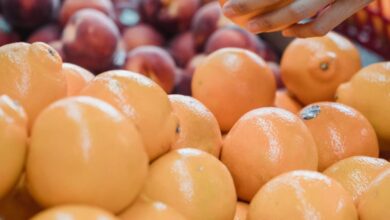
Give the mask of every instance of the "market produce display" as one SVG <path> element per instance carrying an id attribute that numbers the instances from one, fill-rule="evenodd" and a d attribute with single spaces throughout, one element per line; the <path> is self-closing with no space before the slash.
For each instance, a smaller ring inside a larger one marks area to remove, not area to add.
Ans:
<path id="1" fill-rule="evenodd" d="M 360 54 L 355 43 L 335 32 L 315 38 L 293 40 L 283 53 L 274 50 L 272 44 L 242 28 L 242 23 L 253 15 L 230 20 L 223 16 L 221 5 L 226 1 L 198 0 L 0 0 L 0 220 L 202 220 L 302 220 L 313 219 L 336 220 L 390 220 L 390 88 L 390 62 L 386 61 L 362 67 Z M 269 9 L 281 7 L 292 1 L 282 1 Z"/>

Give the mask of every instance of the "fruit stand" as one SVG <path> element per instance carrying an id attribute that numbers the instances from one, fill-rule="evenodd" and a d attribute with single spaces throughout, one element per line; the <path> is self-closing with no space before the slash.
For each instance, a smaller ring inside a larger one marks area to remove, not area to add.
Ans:
<path id="1" fill-rule="evenodd" d="M 297 25 L 305 25 L 302 20 L 269 30 L 265 33 L 253 34 L 246 22 L 258 16 L 269 15 L 299 1 L 283 0 L 245 15 L 227 17 L 226 5 L 231 1 L 198 0 L 0 0 L 0 220 L 261 220 L 265 219 L 390 220 L 390 67 L 390 0 L 376 0 L 323 36 L 305 38 L 287 37 L 286 30 Z M 320 17 L 330 5 L 326 4 L 308 22 Z"/>

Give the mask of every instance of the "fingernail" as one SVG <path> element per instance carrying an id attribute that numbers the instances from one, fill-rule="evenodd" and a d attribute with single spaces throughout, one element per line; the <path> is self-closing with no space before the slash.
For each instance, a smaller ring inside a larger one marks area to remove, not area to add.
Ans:
<path id="1" fill-rule="evenodd" d="M 225 16 L 229 17 L 236 16 L 237 14 L 233 7 L 232 7 L 230 3 L 227 3 L 223 8 L 223 12 Z"/>
<path id="2" fill-rule="evenodd" d="M 261 31 L 259 29 L 259 24 L 258 26 L 257 22 L 253 21 L 250 21 L 246 26 L 249 31 L 252 32 L 257 32 Z"/>

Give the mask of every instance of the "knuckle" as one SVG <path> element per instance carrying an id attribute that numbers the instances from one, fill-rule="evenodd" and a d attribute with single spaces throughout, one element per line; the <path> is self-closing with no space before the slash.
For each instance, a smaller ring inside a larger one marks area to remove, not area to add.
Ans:
<path id="1" fill-rule="evenodd" d="M 304 18 L 305 18 L 305 17 L 307 13 L 307 9 L 305 7 L 301 6 L 299 6 L 291 5 L 291 6 L 287 8 L 289 16 L 293 19 L 296 20 L 300 20 Z"/>
<path id="2" fill-rule="evenodd" d="M 328 32 L 328 30 L 324 27 L 320 25 L 314 25 L 316 26 L 312 26 L 310 30 L 311 34 L 315 36 L 323 36 L 327 34 Z"/>

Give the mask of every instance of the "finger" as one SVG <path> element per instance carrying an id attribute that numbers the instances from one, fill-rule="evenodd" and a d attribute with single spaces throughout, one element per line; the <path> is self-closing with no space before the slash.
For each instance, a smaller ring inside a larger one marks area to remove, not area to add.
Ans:
<path id="1" fill-rule="evenodd" d="M 300 21 L 304 19 L 312 17 L 325 7 L 335 0 L 297 0 L 289 5 L 272 12 L 254 18 L 248 22 L 247 27 L 248 30 L 254 33 L 265 32 L 277 30 L 282 28 L 287 27 Z"/>
<path id="2" fill-rule="evenodd" d="M 326 34 L 337 26 L 342 22 L 364 7 L 369 4 L 373 0 L 363 0 L 355 1 L 352 5 L 350 0 L 338 0 L 332 5 L 331 5 L 312 21 L 308 23 L 304 24 L 298 24 L 294 25 L 283 31 L 283 35 L 287 37 L 291 37 L 292 36 L 305 38 L 306 37 L 311 37 L 322 36 Z"/>
<path id="3" fill-rule="evenodd" d="M 223 11 L 224 15 L 228 17 L 232 17 L 242 15 L 244 15 L 252 12 L 281 2 L 281 0 L 230 0 L 225 3 L 223 7 Z"/>

